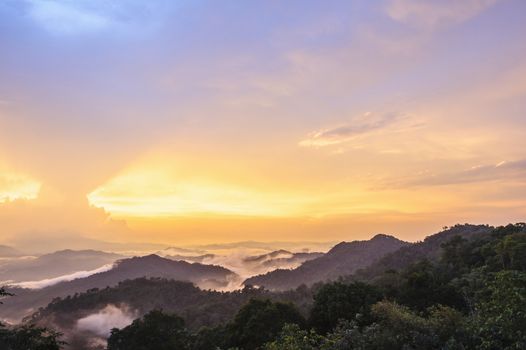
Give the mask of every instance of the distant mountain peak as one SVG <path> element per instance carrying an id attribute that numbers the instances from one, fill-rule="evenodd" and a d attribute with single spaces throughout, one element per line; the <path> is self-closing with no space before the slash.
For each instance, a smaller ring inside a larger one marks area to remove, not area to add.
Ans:
<path id="1" fill-rule="evenodd" d="M 392 235 L 384 234 L 376 234 L 375 236 L 371 238 L 371 241 L 378 240 L 384 240 L 397 241 L 401 241 L 401 240 Z"/>
<path id="2" fill-rule="evenodd" d="M 325 254 L 315 259 L 307 261 L 295 269 L 289 270 L 276 270 L 263 275 L 254 276 L 245 281 L 245 285 L 249 285 L 264 286 L 270 289 L 285 289 L 294 288 L 303 283 L 309 285 L 318 282 L 333 279 L 351 274 L 358 269 L 363 268 L 371 264 L 386 254 L 394 251 L 404 246 L 409 244 L 389 235 L 379 234 L 368 240 L 364 240 L 348 242 L 341 242 L 336 245 Z"/>

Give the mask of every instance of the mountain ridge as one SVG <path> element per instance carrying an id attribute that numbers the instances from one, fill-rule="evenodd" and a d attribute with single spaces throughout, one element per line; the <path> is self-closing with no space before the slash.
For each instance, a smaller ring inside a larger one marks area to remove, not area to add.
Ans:
<path id="1" fill-rule="evenodd" d="M 104 288 L 114 286 L 123 281 L 133 279 L 145 277 L 156 277 L 191 282 L 204 289 L 226 287 L 231 280 L 237 277 L 235 273 L 225 268 L 219 266 L 170 260 L 153 254 L 142 257 L 135 257 L 119 260 L 111 270 L 94 274 L 87 277 L 63 282 L 36 290 L 32 290 L 20 288 L 8 288 L 17 296 L 7 299 L 0 309 L 0 318 L 12 320 L 18 320 L 38 310 L 39 307 L 43 307 L 57 297 L 64 297 L 96 288 Z"/>
<path id="2" fill-rule="evenodd" d="M 244 281 L 244 285 L 262 286 L 272 290 L 281 290 L 295 288 L 302 284 L 311 285 L 318 282 L 335 279 L 341 276 L 349 275 L 360 268 L 363 268 L 382 256 L 399 248 L 410 243 L 402 241 L 393 236 L 383 234 L 379 234 L 368 240 L 345 242 L 340 242 L 333 247 L 325 254 L 319 257 L 305 262 L 295 269 L 289 270 L 280 269 L 261 275 L 251 277 Z"/>

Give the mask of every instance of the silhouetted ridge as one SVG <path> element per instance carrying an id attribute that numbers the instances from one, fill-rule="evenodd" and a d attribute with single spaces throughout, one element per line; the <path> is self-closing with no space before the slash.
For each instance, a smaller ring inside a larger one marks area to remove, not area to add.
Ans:
<path id="1" fill-rule="evenodd" d="M 246 280 L 245 285 L 263 286 L 270 289 L 276 289 L 281 290 L 294 288 L 302 284 L 310 285 L 317 282 L 336 279 L 341 276 L 348 275 L 359 269 L 369 265 L 386 254 L 392 252 L 409 243 L 401 241 L 394 237 L 385 235 L 376 235 L 373 239 L 364 241 L 342 242 L 336 245 L 324 255 L 315 259 L 305 262 L 297 268 L 292 270 L 285 270 L 281 269 L 270 272 L 266 274 L 252 277 Z"/>
<path id="2" fill-rule="evenodd" d="M 122 281 L 145 277 L 154 277 L 191 282 L 203 288 L 221 288 L 227 286 L 230 280 L 238 275 L 227 269 L 219 266 L 170 260 L 154 255 L 118 260 L 113 269 L 95 274 L 88 277 L 60 283 L 37 290 L 33 290 L 10 288 L 18 297 L 12 298 L 0 308 L 0 317 L 12 318 L 17 319 L 37 310 L 40 306 L 46 306 L 54 297 L 63 297 L 95 288 L 102 288 L 114 286 Z"/>
<path id="3" fill-rule="evenodd" d="M 423 241 L 415 243 L 402 247 L 398 250 L 387 254 L 377 261 L 357 272 L 356 278 L 363 279 L 372 279 L 382 274 L 388 270 L 400 270 L 405 268 L 412 264 L 422 260 L 437 261 L 441 255 L 442 250 L 441 245 L 456 236 L 459 236 L 469 240 L 470 239 L 490 234 L 493 228 L 487 225 L 477 225 L 465 224 L 463 225 L 457 225 L 447 228 L 440 232 L 426 237 Z"/>

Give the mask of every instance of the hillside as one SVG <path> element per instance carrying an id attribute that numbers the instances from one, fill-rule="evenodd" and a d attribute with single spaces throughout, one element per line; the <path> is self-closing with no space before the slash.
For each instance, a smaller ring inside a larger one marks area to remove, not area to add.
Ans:
<path id="1" fill-rule="evenodd" d="M 404 246 L 399 249 L 384 256 L 377 261 L 366 267 L 356 272 L 356 274 L 353 278 L 369 280 L 381 275 L 388 270 L 401 270 L 421 260 L 427 260 L 435 262 L 441 257 L 442 250 L 441 245 L 456 236 L 462 237 L 466 239 L 480 238 L 485 235 L 489 235 L 492 232 L 493 228 L 487 225 L 474 225 L 467 224 L 463 225 L 456 225 L 446 229 L 443 231 L 426 237 L 423 241 Z"/>
<path id="2" fill-rule="evenodd" d="M 66 335 L 66 339 L 72 346 L 76 350 L 84 348 L 86 340 L 98 336 L 95 332 L 85 331 L 80 334 L 77 328 L 78 320 L 93 315 L 99 315 L 109 305 L 118 307 L 122 312 L 121 317 L 140 317 L 152 310 L 161 309 L 165 312 L 184 315 L 187 326 L 194 331 L 204 326 L 215 326 L 230 321 L 241 306 L 245 304 L 252 298 L 270 298 L 274 300 L 293 302 L 301 306 L 305 314 L 312 300 L 312 296 L 309 291 L 290 291 L 282 293 L 275 293 L 260 289 L 246 288 L 242 291 L 228 292 L 220 292 L 199 289 L 190 283 L 156 278 L 149 279 L 140 278 L 124 281 L 113 287 L 101 289 L 93 289 L 81 294 L 65 298 L 58 298 L 32 316 L 32 321 L 59 330 Z"/>
<path id="3" fill-rule="evenodd" d="M 54 298 L 72 295 L 91 289 L 117 285 L 120 281 L 144 277 L 158 277 L 191 282 L 203 288 L 219 288 L 227 286 L 230 280 L 236 277 L 234 273 L 222 267 L 210 265 L 193 264 L 182 261 L 175 261 L 163 258 L 155 255 L 136 257 L 119 261 L 113 269 L 86 277 L 67 282 L 63 282 L 37 290 L 19 289 L 8 289 L 17 296 L 7 299 L 0 311 L 0 318 L 12 320 L 19 320 L 51 302 Z"/>
<path id="4" fill-rule="evenodd" d="M 63 332 L 72 349 L 98 349 L 93 342 L 101 342 L 109 336 L 112 325 L 125 319 L 119 328 L 129 325 L 135 317 L 144 317 L 152 311 L 162 309 L 167 315 L 176 314 L 182 317 L 191 336 L 187 340 L 204 346 L 187 349 L 211 349 L 219 346 L 223 349 L 232 348 L 240 338 L 261 343 L 265 341 L 286 342 L 281 346 L 264 349 L 290 349 L 289 341 L 307 340 L 312 346 L 307 349 L 335 349 L 333 341 L 338 340 L 337 348 L 362 349 L 363 342 L 373 349 L 404 349 L 408 343 L 413 348 L 443 348 L 442 344 L 449 344 L 451 339 L 462 344 L 464 349 L 478 349 L 484 340 L 494 341 L 492 348 L 520 349 L 526 343 L 518 331 L 526 324 L 523 318 L 526 262 L 524 258 L 526 237 L 525 224 L 517 224 L 493 229 L 488 226 L 458 225 L 413 244 L 398 241 L 403 247 L 384 256 L 368 267 L 355 273 L 354 277 L 365 276 L 366 270 L 371 273 L 368 283 L 347 280 L 284 291 L 271 291 L 260 288 L 246 288 L 240 291 L 224 293 L 202 290 L 188 283 L 159 279 L 144 279 L 128 280 L 111 288 L 95 289 L 69 297 L 56 299 L 31 317 L 34 322 Z M 370 251 L 397 239 L 382 235 L 367 241 L 337 244 L 324 258 L 343 259 L 358 245 L 362 251 Z M 281 325 L 290 321 L 285 318 L 290 313 L 280 313 L 276 301 L 293 301 L 300 315 L 295 329 L 282 329 L 286 334 L 280 336 Z M 470 304 L 486 313 L 482 319 L 470 312 Z M 315 333 L 299 330 L 306 324 L 313 328 Z M 362 328 L 356 326 L 356 314 L 361 314 Z M 505 338 L 496 338 L 493 331 L 496 327 Z M 342 319 L 347 320 L 342 329 L 334 328 Z M 473 332 L 468 323 L 475 325 L 482 333 Z M 348 343 L 350 334 L 361 343 Z M 513 346 L 498 347 L 502 339 Z M 266 340 L 260 340 L 260 332 L 268 332 Z M 437 332 L 446 332 L 444 337 L 436 338 Z M 385 274 L 386 268 L 400 271 Z M 273 324 L 279 324 L 278 328 L 268 331 Z M 244 350 L 258 348 L 254 346 L 244 346 Z M 150 331 L 161 328 L 157 323 Z M 501 312 L 508 309 L 514 311 L 510 313 Z M 165 342 L 166 334 L 159 338 Z M 323 342 L 328 346 L 318 346 Z"/>
<path id="5" fill-rule="evenodd" d="M 311 285 L 317 282 L 336 279 L 341 276 L 349 275 L 361 268 L 366 267 L 385 255 L 410 244 L 387 235 L 377 235 L 370 240 L 364 241 L 342 242 L 335 246 L 325 254 L 315 259 L 305 262 L 297 268 L 291 270 L 279 269 L 265 274 L 252 277 L 247 279 L 244 283 L 246 285 L 263 286 L 272 290 L 283 290 L 297 287 L 302 284 Z"/>

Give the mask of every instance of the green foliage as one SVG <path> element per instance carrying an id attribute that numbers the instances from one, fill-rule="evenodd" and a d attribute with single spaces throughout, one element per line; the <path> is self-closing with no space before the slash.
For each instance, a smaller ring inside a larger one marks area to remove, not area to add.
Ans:
<path id="1" fill-rule="evenodd" d="M 0 349 L 5 350 L 60 350 L 65 343 L 60 340 L 60 334 L 51 330 L 33 325 L 23 325 L 12 328 L 8 328 L 5 326 L 0 324 Z"/>
<path id="2" fill-rule="evenodd" d="M 204 327 L 199 330 L 195 335 L 192 350 L 213 350 L 225 348 L 228 346 L 227 341 L 228 335 L 227 335 L 225 327 L 221 326 L 211 328 L 209 327 Z"/>
<path id="3" fill-rule="evenodd" d="M 145 315 L 142 319 L 137 319 L 130 325 L 121 330 L 113 329 L 108 340 L 108 350 L 143 350 L 147 349 L 166 350 L 190 350 L 191 338 L 184 325 L 184 320 L 178 316 L 166 314 L 158 310 L 154 310 Z"/>
<path id="4" fill-rule="evenodd" d="M 406 270 L 401 273 L 401 279 L 397 290 L 393 297 L 400 303 L 422 311 L 434 305 L 447 305 L 461 310 L 465 307 L 465 301 L 462 295 L 449 283 L 451 279 L 443 269 L 432 264 L 428 260 L 424 260 L 416 264 L 409 266 Z"/>
<path id="5" fill-rule="evenodd" d="M 426 316 L 418 314 L 404 306 L 389 302 L 379 302 L 373 306 L 372 311 L 376 318 L 376 322 L 361 328 L 354 321 L 341 323 L 332 333 L 328 334 L 322 349 L 333 350 L 372 349 L 445 349 L 462 348 L 463 344 L 458 341 L 464 339 L 464 318 L 459 312 L 447 307 L 435 307 L 427 310 Z"/>
<path id="6" fill-rule="evenodd" d="M 337 282 L 326 284 L 320 288 L 314 298 L 314 303 L 311 310 L 310 317 L 310 324 L 319 332 L 323 334 L 331 330 L 337 325 L 340 320 L 348 320 L 355 319 L 357 313 L 365 321 L 370 317 L 370 306 L 382 298 L 381 294 L 378 288 L 361 282 L 355 282 L 348 284 Z"/>
<path id="7" fill-rule="evenodd" d="M 504 237 L 496 246 L 497 255 L 500 260 L 502 264 L 503 269 L 526 271 L 526 232 L 518 232 Z"/>
<path id="8" fill-rule="evenodd" d="M 477 348 L 482 349 L 526 349 L 526 273 L 517 271 L 501 271 L 487 278 L 486 285 L 483 291 L 478 294 L 478 299 L 476 303 L 476 310 L 471 322 L 471 328 L 477 343 Z"/>
<path id="9" fill-rule="evenodd" d="M 122 349 L 197 350 L 378 350 L 382 349 L 405 350 L 415 349 L 431 350 L 526 349 L 526 224 L 514 224 L 492 230 L 486 226 L 458 225 L 412 246 L 406 246 L 382 259 L 371 268 L 346 279 L 279 293 L 248 287 L 241 291 L 226 293 L 203 291 L 188 283 L 156 279 L 141 279 L 123 282 L 116 287 L 96 290 L 55 301 L 35 315 L 33 321 L 54 319 L 63 325 L 71 323 L 86 312 L 110 304 L 124 303 L 146 315 L 122 330 L 113 330 L 108 343 L 108 350 Z M 185 322 L 173 313 L 184 316 L 190 330 L 185 329 Z M 166 307 L 168 314 L 150 310 Z M 307 324 L 302 314 L 310 316 Z M 295 301 L 299 310 L 288 301 Z M 42 329 L 41 335 L 51 334 Z"/>
<path id="10" fill-rule="evenodd" d="M 141 278 L 133 280 L 126 280 L 111 288 L 93 289 L 83 293 L 64 298 L 57 298 L 45 308 L 38 311 L 32 318 L 32 322 L 43 323 L 50 321 L 65 329 L 75 324 L 76 320 L 86 315 L 86 311 L 100 310 L 109 304 L 126 304 L 132 309 L 137 310 L 140 316 L 154 309 L 161 309 L 165 312 L 184 316 L 186 327 L 194 332 L 203 327 L 214 327 L 227 323 L 234 318 L 239 309 L 252 298 L 271 299 L 275 301 L 290 302 L 294 301 L 303 313 L 307 313 L 312 298 L 310 289 L 300 287 L 296 290 L 277 293 L 273 293 L 263 289 L 247 287 L 241 290 L 232 292 L 220 292 L 208 290 L 201 290 L 190 283 L 159 278 Z"/>
<path id="11" fill-rule="evenodd" d="M 293 304 L 289 303 L 273 302 L 269 300 L 251 299 L 246 305 L 241 308 L 231 323 L 227 327 L 231 345 L 248 350 L 257 349 L 273 339 L 280 333 L 284 325 L 290 323 L 301 325 L 305 325 L 305 320 Z"/>
<path id="12" fill-rule="evenodd" d="M 268 343 L 264 346 L 264 350 L 318 350 L 326 340 L 323 336 L 319 335 L 313 330 L 309 331 L 303 330 L 296 324 L 286 324 L 284 327 L 280 335 L 275 341 Z"/>
<path id="13" fill-rule="evenodd" d="M 8 327 L 0 322 L 0 349 L 5 350 L 60 350 L 66 343 L 60 340 L 61 334 L 52 330 L 34 325 L 35 324 L 24 324 L 14 327 Z M 3 286 L 0 290 L 0 298 L 12 296 L 15 294 L 7 292 Z"/>

